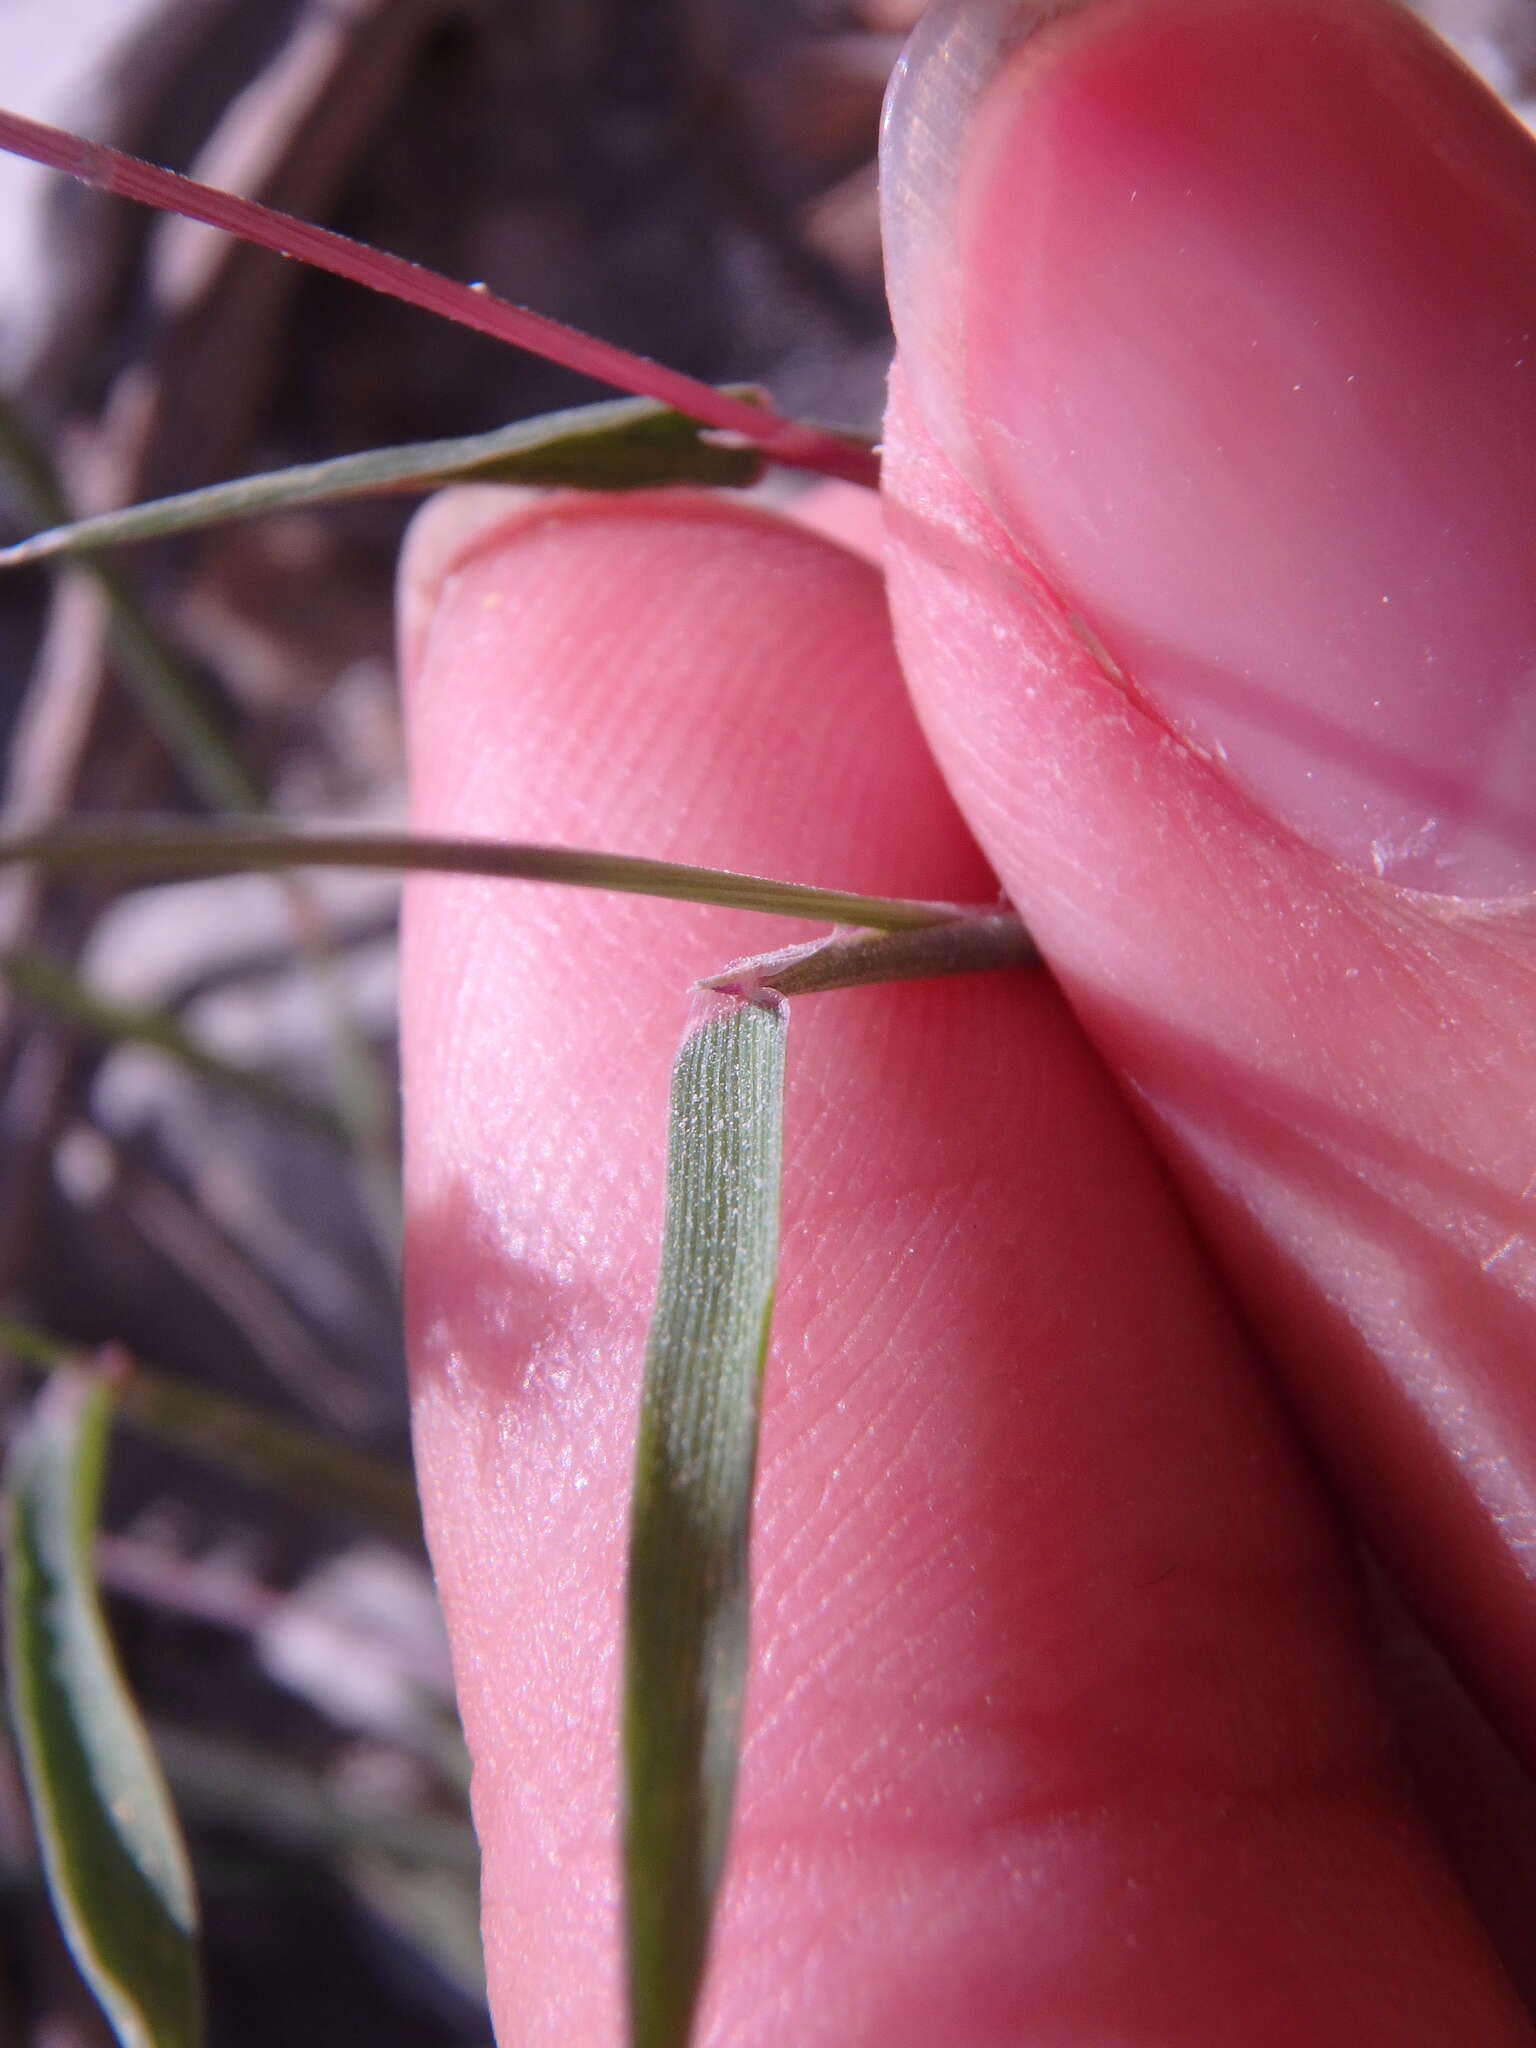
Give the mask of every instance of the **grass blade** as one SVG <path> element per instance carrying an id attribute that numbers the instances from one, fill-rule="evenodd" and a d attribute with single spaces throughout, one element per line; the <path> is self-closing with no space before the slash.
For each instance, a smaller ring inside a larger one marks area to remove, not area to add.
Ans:
<path id="1" fill-rule="evenodd" d="M 779 462 L 876 488 L 879 474 L 878 456 L 865 442 L 753 407 L 730 394 L 541 314 L 237 195 L 219 191 L 97 143 L 0 109 L 0 149 L 59 170 L 94 189 L 170 211 L 375 290 L 629 392 L 655 399 L 717 429 L 738 434 Z"/>
<path id="2" fill-rule="evenodd" d="M 49 1889 L 71 1951 L 124 2048 L 193 2048 L 201 2034 L 195 1910 L 190 1871 L 164 1781 L 112 1650 L 98 1598 L 91 1560 L 112 1402 L 101 1377 L 76 1372 L 59 1375 L 40 1396 L 9 1457 L 7 1512 L 6 1641 L 12 1711 Z"/>
<path id="3" fill-rule="evenodd" d="M 385 448 L 235 480 L 49 528 L 0 551 L 0 569 L 176 534 L 279 509 L 396 491 L 433 489 L 456 479 L 611 491 L 685 482 L 714 487 L 748 487 L 760 478 L 764 460 L 754 450 L 707 441 L 695 420 L 647 400 L 623 400 L 563 410 L 484 434 Z M 749 387 L 729 387 L 735 396 L 751 398 Z"/>
<path id="4" fill-rule="evenodd" d="M 699 996 L 674 1069 L 661 1275 L 645 1366 L 629 1560 L 623 1718 L 624 1858 L 632 2048 L 685 2048 L 700 1990 L 733 1799 L 747 1653 L 749 1533 L 761 1381 L 776 1275 L 786 1006 L 775 995 L 752 1000 L 708 992 Z"/>
<path id="5" fill-rule="evenodd" d="M 78 819 L 0 838 L 0 862 L 34 862 L 53 873 L 107 873 L 114 877 L 284 870 L 310 866 L 474 875 L 629 893 L 886 930 L 902 930 L 944 925 L 975 913 L 955 904 L 875 897 L 674 862 L 560 847 L 403 833 L 331 832 L 225 820 L 205 825 L 136 818 Z"/>

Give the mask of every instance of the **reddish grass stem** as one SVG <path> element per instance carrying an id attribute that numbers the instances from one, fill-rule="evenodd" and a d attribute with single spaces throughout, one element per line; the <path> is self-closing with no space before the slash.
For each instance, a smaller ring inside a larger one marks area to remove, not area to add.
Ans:
<path id="1" fill-rule="evenodd" d="M 709 427 L 739 436 L 779 463 L 872 487 L 878 483 L 878 457 L 830 432 L 787 419 L 565 324 L 346 237 L 14 113 L 0 110 L 0 149 L 58 170 L 94 188 L 198 221 L 286 257 L 291 257 L 523 349 L 640 397 L 649 397 Z"/>

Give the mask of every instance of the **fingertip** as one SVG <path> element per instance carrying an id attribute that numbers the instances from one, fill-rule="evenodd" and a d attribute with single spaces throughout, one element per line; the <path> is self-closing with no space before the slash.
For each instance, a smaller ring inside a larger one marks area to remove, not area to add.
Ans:
<path id="1" fill-rule="evenodd" d="M 427 636 L 449 575 L 477 546 L 490 543 L 498 533 L 509 532 L 550 500 L 550 493 L 522 487 L 464 484 L 433 494 L 418 510 L 407 527 L 396 575 L 396 626 L 401 678 L 407 697 L 421 668 Z"/>
<path id="2" fill-rule="evenodd" d="M 1093 0 L 1047 11 L 1038 35 L 1012 44 L 935 147 L 949 163 L 949 218 L 895 204 L 892 219 L 921 219 L 924 292 L 903 304 L 911 251 L 897 265 L 898 324 L 909 369 L 951 455 L 1121 666 L 1130 691 L 1293 832 L 1360 871 L 1464 899 L 1509 898 L 1536 888 L 1536 832 L 1528 771 L 1536 750 L 1536 620 L 1525 537 L 1536 514 L 1536 158 L 1528 136 L 1407 10 L 1387 0 Z M 926 59 L 947 90 L 976 11 L 964 6 Z"/>
<path id="3" fill-rule="evenodd" d="M 1148 1121 L 1350 1505 L 1471 1685 L 1528 1761 L 1536 1757 L 1536 1588 L 1524 1534 L 1536 1519 L 1536 1394 L 1524 1364 L 1536 1347 L 1536 1248 L 1528 1206 L 1536 1138 L 1536 913 L 1526 903 L 1490 907 L 1407 891 L 1338 863 L 1286 830 L 1211 759 L 1134 702 L 1096 645 L 900 402 L 887 427 L 888 567 L 903 663 L 926 729 L 965 815 L 1097 1045 Z"/>

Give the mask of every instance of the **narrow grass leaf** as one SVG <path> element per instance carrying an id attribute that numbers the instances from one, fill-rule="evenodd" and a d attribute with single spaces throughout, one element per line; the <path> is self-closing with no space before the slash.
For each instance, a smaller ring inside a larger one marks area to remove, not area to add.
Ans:
<path id="1" fill-rule="evenodd" d="M 676 483 L 743 488 L 757 482 L 765 466 L 755 449 L 710 441 L 695 420 L 648 400 L 621 400 L 559 411 L 487 433 L 375 450 L 239 479 L 52 527 L 0 551 L 0 568 L 20 567 L 63 554 L 88 552 L 163 537 L 280 509 L 392 492 L 430 490 L 455 480 L 616 491 Z M 751 400 L 753 387 L 729 387 L 734 396 Z"/>
<path id="2" fill-rule="evenodd" d="M 73 1955 L 124 2048 L 194 2048 L 201 2031 L 195 1907 L 190 1871 L 164 1781 L 112 1650 L 96 1589 L 92 1560 L 111 1407 L 109 1388 L 100 1376 L 70 1371 L 49 1383 L 13 1445 L 7 1468 L 6 1638 L 11 1707 L 49 1890 Z"/>
<path id="3" fill-rule="evenodd" d="M 868 442 L 752 407 L 738 397 L 536 312 L 504 301 L 481 286 L 461 284 L 422 267 L 234 194 L 218 191 L 98 143 L 0 109 L 0 149 L 57 169 L 91 187 L 197 220 L 289 258 L 297 259 L 640 396 L 648 397 L 761 447 L 776 461 L 873 487 L 878 484 L 879 459 Z"/>
<path id="4" fill-rule="evenodd" d="M 734 1792 L 747 1655 L 749 1534 L 762 1375 L 776 1275 L 786 1007 L 781 1000 L 700 993 L 674 1069 L 660 1282 L 645 1365 L 629 1556 L 623 1715 L 624 1853 L 631 2040 L 634 2048 L 685 2048 L 701 1987 Z"/>
<path id="5" fill-rule="evenodd" d="M 0 864 L 30 861 L 53 873 L 109 873 L 117 881 L 129 876 L 206 874 L 326 867 L 474 875 L 628 893 L 887 930 L 933 927 L 976 914 L 957 904 L 870 896 L 686 864 L 579 849 L 480 839 L 453 839 L 419 834 L 302 830 L 229 820 L 200 825 L 171 820 L 80 818 L 7 837 L 0 833 Z"/>

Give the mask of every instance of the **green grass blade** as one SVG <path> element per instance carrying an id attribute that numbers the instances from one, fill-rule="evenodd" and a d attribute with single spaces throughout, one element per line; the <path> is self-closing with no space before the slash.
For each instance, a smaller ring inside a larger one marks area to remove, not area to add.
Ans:
<path id="1" fill-rule="evenodd" d="M 680 863 L 561 847 L 413 834 L 302 830 L 231 820 L 201 825 L 136 817 L 80 819 L 0 838 L 0 862 L 33 862 L 53 873 L 105 873 L 118 880 L 128 876 L 182 875 L 327 867 L 474 875 L 628 893 L 885 930 L 928 928 L 975 914 L 956 904 L 874 897 Z"/>
<path id="2" fill-rule="evenodd" d="M 430 490 L 452 481 L 504 482 L 546 487 L 621 490 L 675 483 L 744 488 L 760 479 L 765 463 L 756 450 L 709 441 L 696 422 L 651 401 L 624 400 L 568 409 L 483 434 L 386 448 L 244 478 L 50 528 L 0 551 L 0 568 L 19 567 L 67 553 L 83 553 L 198 529 L 274 510 L 389 492 Z"/>
<path id="3" fill-rule="evenodd" d="M 112 1650 L 91 1565 L 112 1401 L 102 1378 L 78 1372 L 61 1375 L 45 1389 L 11 1451 L 7 1476 L 6 1637 L 11 1706 L 50 1893 L 73 1955 L 124 2048 L 194 2048 L 201 2031 L 195 1903 L 190 1872 L 164 1781 Z"/>
<path id="4" fill-rule="evenodd" d="M 701 1985 L 732 1806 L 747 1656 L 748 1544 L 762 1373 L 776 1276 L 786 1007 L 777 997 L 754 1000 L 701 994 L 674 1068 L 661 1274 L 645 1366 L 629 1560 L 623 1717 L 624 1855 L 631 2040 L 634 2048 L 685 2048 Z"/>

